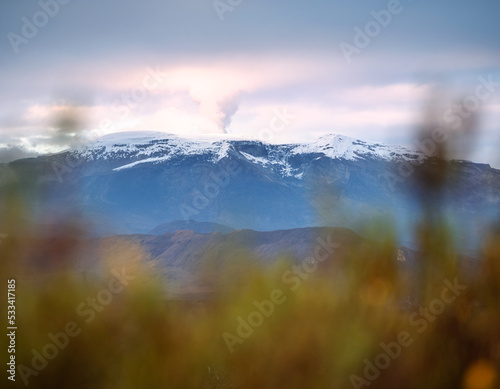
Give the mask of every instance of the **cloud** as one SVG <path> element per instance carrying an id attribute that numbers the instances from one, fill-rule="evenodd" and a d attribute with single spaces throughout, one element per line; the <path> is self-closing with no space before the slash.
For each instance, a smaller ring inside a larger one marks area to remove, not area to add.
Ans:
<path id="1" fill-rule="evenodd" d="M 220 132 L 226 132 L 232 118 L 238 110 L 241 95 L 256 93 L 304 83 L 331 75 L 329 64 L 308 59 L 300 59 L 283 56 L 275 57 L 265 57 L 242 58 L 228 58 L 208 61 L 202 65 L 165 67 L 163 71 L 165 76 L 160 86 L 159 90 L 170 93 L 187 92 L 191 99 L 199 105 L 198 114 L 216 124 Z"/>
<path id="2" fill-rule="evenodd" d="M 35 157 L 39 155 L 39 154 L 33 151 L 26 150 L 24 147 L 15 145 L 8 145 L 4 147 L 0 147 L 0 163 L 7 163 L 15 160 L 24 158 Z"/>
<path id="3" fill-rule="evenodd" d="M 239 95 L 237 95 L 232 98 L 230 98 L 220 103 L 220 110 L 223 116 L 222 124 L 225 133 L 227 133 L 227 129 L 231 123 L 233 117 L 239 109 Z"/>
<path id="4" fill-rule="evenodd" d="M 0 137 L 0 161 L 5 162 L 16 159 L 35 156 L 46 153 L 52 153 L 75 147 L 87 141 L 87 132 L 84 127 L 85 119 L 93 108 L 86 106 L 77 106 L 57 103 L 50 105 L 34 104 L 27 107 L 24 113 L 15 121 L 11 120 L 8 127 L 1 128 L 3 133 Z"/>
<path id="5" fill-rule="evenodd" d="M 298 53 L 266 53 L 204 57 L 203 60 L 183 57 L 139 65 L 135 62 L 119 65 L 114 61 L 104 64 L 85 62 L 76 64 L 69 77 L 65 72 L 58 84 L 66 84 L 68 90 L 94 90 L 85 103 L 61 98 L 65 94 L 59 91 L 55 97 L 18 100 L 18 105 L 12 105 L 0 90 L 0 100 L 9 104 L 0 108 L 0 128 L 5 135 L 0 143 L 25 146 L 26 150 L 39 153 L 59 151 L 87 141 L 91 135 L 133 130 L 159 131 L 188 135 L 229 132 L 242 137 L 256 137 L 261 129 L 267 127 L 275 109 L 285 107 L 297 117 L 286 130 L 275 136 L 273 141 L 286 142 L 302 140 L 332 132 L 372 141 L 400 140 L 414 129 L 429 87 L 424 76 L 411 79 L 411 71 L 404 65 L 408 58 L 404 55 L 380 56 L 368 55 L 350 67 L 333 55 L 313 51 Z M 470 72 L 470 67 L 494 63 L 496 59 L 485 55 L 463 66 L 467 71 L 466 77 L 474 82 L 481 69 Z M 485 104 L 489 119 L 488 126 L 499 118 L 498 100 Z M 151 77 L 152 68 L 158 83 L 146 88 L 144 80 Z M 454 69 L 461 68 L 456 55 Z M 27 86 L 32 80 L 32 75 L 26 75 Z M 39 86 L 43 82 L 36 76 L 35 84 Z M 424 63 L 428 59 L 424 54 L 421 59 Z"/>

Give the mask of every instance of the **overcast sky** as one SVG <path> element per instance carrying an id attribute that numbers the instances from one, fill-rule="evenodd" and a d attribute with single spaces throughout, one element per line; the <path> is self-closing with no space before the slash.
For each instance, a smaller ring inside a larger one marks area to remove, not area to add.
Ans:
<path id="1" fill-rule="evenodd" d="M 434 106 L 437 120 L 448 127 L 471 113 L 479 113 L 479 135 L 472 159 L 500 167 L 498 148 L 500 144 L 500 2 L 496 0 L 389 1 L 373 0 L 144 0 L 140 1 L 120 0 L 2 0 L 0 9 L 0 162 L 40 153 L 58 151 L 109 132 L 148 130 L 189 135 L 221 134 L 279 142 L 305 141 L 327 133 L 338 133 L 360 139 L 412 146 L 424 107 L 428 105 L 437 85 L 443 96 Z"/>

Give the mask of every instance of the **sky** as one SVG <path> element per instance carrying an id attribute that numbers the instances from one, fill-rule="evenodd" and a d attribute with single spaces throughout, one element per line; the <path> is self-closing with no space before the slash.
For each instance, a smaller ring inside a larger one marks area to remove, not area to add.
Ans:
<path id="1" fill-rule="evenodd" d="M 474 145 L 463 149 L 461 157 L 499 167 L 500 125 L 500 2 L 493 0 L 474 1 L 466 0 L 389 0 L 144 0 L 140 1 L 120 0 L 3 0 L 0 6 L 0 162 L 64 150 L 113 132 L 128 131 L 158 131 L 192 137 L 210 136 L 246 138 L 278 143 L 310 141 L 324 134 L 336 133 L 367 141 L 381 142 L 418 148 L 416 132 L 431 115 L 433 126 L 446 127 Z M 474 134 L 467 125 L 471 116 L 477 117 Z"/>

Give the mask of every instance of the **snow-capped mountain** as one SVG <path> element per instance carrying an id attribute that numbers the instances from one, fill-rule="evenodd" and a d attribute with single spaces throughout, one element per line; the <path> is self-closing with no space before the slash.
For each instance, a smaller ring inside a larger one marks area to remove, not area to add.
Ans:
<path id="1" fill-rule="evenodd" d="M 421 200 L 422 192 L 416 179 L 426 167 L 446 165 L 447 183 L 441 196 L 440 210 L 465 227 L 463 241 L 474 235 L 468 225 L 472 219 L 478 225 L 500 214 L 500 172 L 485 165 L 463 162 L 427 159 L 420 153 L 400 147 L 364 142 L 340 135 L 326 135 L 312 142 L 300 144 L 270 144 L 252 140 L 211 138 L 191 139 L 163 133 L 141 133 L 110 134 L 86 146 L 60 154 L 12 162 L 6 167 L 16 174 L 22 188 L 30 193 L 43 193 L 44 198 L 33 203 L 34 212 L 42 218 L 78 211 L 90 219 L 100 233 L 138 233 L 147 232 L 162 224 L 178 220 L 219 223 L 237 229 L 273 230 L 314 226 L 333 226 L 355 229 L 366 222 L 383 218 L 394 220 L 401 234 L 405 235 L 421 216 L 417 198 Z"/>
<path id="2" fill-rule="evenodd" d="M 105 136 L 76 152 L 79 157 L 90 161 L 107 160 L 132 160 L 134 161 L 114 168 L 115 171 L 135 167 L 146 164 L 161 164 L 181 157 L 198 156 L 206 156 L 207 160 L 216 163 L 232 154 L 237 153 L 251 163 L 266 167 L 272 167 L 285 176 L 303 178 L 303 172 L 299 171 L 293 162 L 298 157 L 304 155 L 315 155 L 332 159 L 351 161 L 363 159 L 373 159 L 387 161 L 409 160 L 417 161 L 423 158 L 423 154 L 398 146 L 391 146 L 365 142 L 341 135 L 329 135 L 323 136 L 312 142 L 303 144 L 285 144 L 275 145 L 257 141 L 245 140 L 197 139 L 182 138 L 176 135 L 157 132 L 124 132 Z M 248 145 L 260 146 L 249 150 Z"/>

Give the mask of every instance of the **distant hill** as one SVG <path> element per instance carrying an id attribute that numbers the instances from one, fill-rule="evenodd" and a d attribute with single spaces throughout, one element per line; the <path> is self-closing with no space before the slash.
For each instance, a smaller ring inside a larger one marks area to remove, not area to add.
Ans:
<path id="1" fill-rule="evenodd" d="M 50 237 L 6 237 L 5 242 L 14 242 L 29 254 L 24 254 L 31 259 L 24 264 L 30 279 L 37 279 L 40 269 L 67 265 L 70 257 L 77 273 L 88 278 L 101 278 L 102 261 L 112 260 L 120 262 L 128 256 L 147 261 L 154 269 L 154 274 L 165 286 L 167 295 L 182 299 L 208 299 L 215 286 L 225 282 L 233 269 L 247 271 L 255 265 L 274 267 L 280 260 L 285 259 L 289 262 L 286 269 L 309 267 L 319 274 L 326 270 L 332 276 L 341 274 L 355 258 L 364 258 L 368 267 L 370 256 L 383 255 L 407 273 L 413 281 L 417 280 L 423 253 L 401 246 L 388 246 L 360 236 L 346 228 L 312 227 L 298 229 L 270 231 L 239 230 L 228 233 L 198 233 L 191 230 L 182 230 L 157 236 L 140 234 L 122 235 L 84 239 L 74 237 L 71 233 Z M 477 260 L 462 255 L 457 257 L 463 276 L 473 276 L 480 268 Z M 365 263 L 358 263 L 361 269 L 365 268 Z"/>
<path id="2" fill-rule="evenodd" d="M 185 298 L 188 293 L 194 299 L 210 295 L 211 285 L 223 281 L 220 277 L 229 266 L 239 266 L 244 264 L 246 259 L 265 266 L 276 264 L 280 258 L 286 258 L 296 264 L 303 264 L 311 260 L 317 253 L 328 258 L 318 264 L 318 269 L 326 269 L 337 266 L 341 266 L 361 252 L 377 252 L 381 247 L 377 242 L 360 236 L 348 229 L 327 227 L 313 227 L 287 230 L 267 231 L 239 230 L 224 234 L 219 232 L 203 234 L 192 231 L 179 231 L 158 236 L 137 234 L 131 235 L 121 235 L 87 240 L 84 250 L 80 252 L 80 259 L 83 269 L 89 270 L 97 260 L 100 252 L 110 254 L 118 252 L 127 246 L 141 247 L 155 265 L 157 271 L 157 275 L 166 279 L 166 284 L 176 297 Z M 403 246 L 393 246 L 391 253 L 394 262 L 409 270 L 409 274 L 418 274 L 420 253 Z M 459 259 L 467 274 L 473 274 L 477 269 L 477 261 L 461 255 Z M 327 256 L 327 249 L 329 244 L 335 246 Z M 208 275 L 202 282 L 199 278 L 199 274 Z"/>
<path id="3" fill-rule="evenodd" d="M 214 232 L 227 233 L 234 231 L 234 229 L 228 226 L 217 223 L 211 222 L 199 222 L 191 219 L 189 220 L 178 220 L 171 222 L 162 224 L 153 229 L 148 233 L 151 235 L 162 235 L 168 233 L 173 233 L 177 231 L 184 230 L 188 230 L 203 234 L 214 233 Z"/>
<path id="4" fill-rule="evenodd" d="M 269 231 L 238 230 L 225 234 L 218 232 L 205 234 L 184 230 L 164 234 L 159 236 L 138 234 L 112 236 L 101 238 L 95 238 L 85 241 L 83 250 L 79 251 L 79 260 L 82 271 L 91 271 L 98 262 L 99 255 L 103 253 L 112 256 L 127 247 L 140 247 L 155 265 L 157 275 L 163 278 L 171 296 L 183 299 L 202 299 L 209 298 L 214 283 L 225 282 L 221 277 L 230 266 L 245 266 L 245 259 L 251 260 L 253 264 L 273 265 L 281 258 L 285 257 L 297 264 L 314 255 L 314 249 L 318 247 L 317 238 L 340 245 L 330 257 L 335 260 L 322 262 L 319 267 L 330 266 L 335 262 L 346 260 L 352 250 L 362 247 L 368 240 L 360 237 L 350 230 L 342 228 L 317 228 Z"/>
<path id="5" fill-rule="evenodd" d="M 151 257 L 155 261 L 162 266 L 172 266 L 181 267 L 190 271 L 196 269 L 207 261 L 211 261 L 216 265 L 236 260 L 239 254 L 251 255 L 262 262 L 274 262 L 279 257 L 284 255 L 301 260 L 312 255 L 316 245 L 315 240 L 319 237 L 328 238 L 344 245 L 342 250 L 360 245 L 365 240 L 350 230 L 342 228 L 325 228 L 315 227 L 286 230 L 268 231 L 239 230 L 225 234 L 218 232 L 208 234 L 198 233 L 191 231 L 178 231 L 157 236 L 136 234 L 132 235 L 121 235 L 102 238 L 92 239 L 92 246 L 104 245 L 108 247 L 117 246 L 126 242 L 140 245 Z"/>

